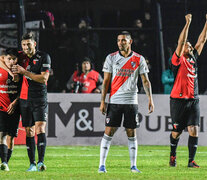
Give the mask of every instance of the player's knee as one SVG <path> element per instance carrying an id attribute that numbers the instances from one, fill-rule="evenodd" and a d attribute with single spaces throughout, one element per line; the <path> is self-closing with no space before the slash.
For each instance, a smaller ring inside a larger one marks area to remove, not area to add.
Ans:
<path id="1" fill-rule="evenodd" d="M 173 132 L 172 130 L 172 134 L 171 132 L 172 136 L 173 139 L 178 139 L 182 133 L 183 132 Z"/>
<path id="2" fill-rule="evenodd" d="M 36 133 L 38 134 L 45 133 L 45 126 L 38 125 L 40 126 L 36 126 Z"/>
<path id="3" fill-rule="evenodd" d="M 6 138 L 6 134 L 5 134 L 1 132 L 0 135 L 0 144 L 4 144 L 7 145 Z"/>
<path id="4" fill-rule="evenodd" d="M 136 129 L 126 129 L 127 136 L 130 137 L 135 137 L 136 135 Z"/>
<path id="5" fill-rule="evenodd" d="M 198 126 L 188 126 L 188 131 L 190 136 L 194 137 L 198 137 Z"/>
<path id="6" fill-rule="evenodd" d="M 32 127 L 27 127 L 25 128 L 26 132 L 26 136 L 29 137 L 34 137 L 35 135 L 35 129 Z"/>
<path id="7" fill-rule="evenodd" d="M 117 129 L 118 128 L 110 127 L 106 127 L 105 130 L 105 134 L 112 137 L 115 133 Z"/>

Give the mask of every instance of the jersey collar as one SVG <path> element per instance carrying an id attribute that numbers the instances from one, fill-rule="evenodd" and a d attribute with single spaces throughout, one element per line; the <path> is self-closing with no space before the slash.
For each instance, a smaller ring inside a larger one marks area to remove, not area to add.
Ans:
<path id="1" fill-rule="evenodd" d="M 128 56 L 129 58 L 133 53 L 133 52 L 132 50 Z M 121 56 L 125 58 L 121 53 L 119 50 L 120 57 Z M 126 58 L 127 58 L 127 57 L 126 56 Z"/>

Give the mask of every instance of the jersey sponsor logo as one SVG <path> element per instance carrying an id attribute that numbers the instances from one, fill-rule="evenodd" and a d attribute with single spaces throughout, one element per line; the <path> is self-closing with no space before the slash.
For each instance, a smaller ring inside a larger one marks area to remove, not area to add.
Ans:
<path id="1" fill-rule="evenodd" d="M 0 85 L 0 88 L 17 88 L 17 86 L 15 85 Z"/>
<path id="2" fill-rule="evenodd" d="M 16 94 L 18 92 L 16 91 L 6 91 L 0 90 L 0 94 Z"/>
<path id="3" fill-rule="evenodd" d="M 2 73 L 0 73 L 0 77 L 2 77 Z"/>

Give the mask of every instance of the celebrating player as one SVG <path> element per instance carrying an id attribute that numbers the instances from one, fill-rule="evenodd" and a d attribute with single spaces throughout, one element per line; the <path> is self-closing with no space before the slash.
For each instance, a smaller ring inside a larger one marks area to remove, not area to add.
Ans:
<path id="1" fill-rule="evenodd" d="M 192 14 L 185 15 L 186 23 L 180 35 L 178 40 L 178 44 L 175 52 L 171 60 L 171 68 L 175 76 L 175 80 L 173 88 L 170 97 L 170 109 L 172 121 L 173 129 L 170 136 L 170 145 L 171 149 L 170 156 L 170 166 L 176 166 L 176 149 L 178 144 L 179 138 L 183 130 L 187 127 L 189 135 L 188 144 L 189 154 L 189 158 L 188 167 L 199 168 L 199 166 L 194 160 L 197 148 L 198 142 L 198 128 L 200 116 L 199 101 L 198 94 L 197 61 L 207 39 L 207 21 L 204 27 L 202 31 L 194 48 L 192 46 L 188 40 L 187 41 L 189 28 L 192 18 Z M 207 14 L 205 19 L 207 20 Z"/>
<path id="2" fill-rule="evenodd" d="M 11 69 L 13 65 L 17 64 L 18 51 L 15 49 L 8 49 L 5 51 L 5 55 L 0 56 L 0 152 L 2 164 L 1 165 L 1 170 L 8 171 L 9 171 L 8 162 L 11 156 L 14 144 L 14 137 L 17 137 L 18 127 L 20 116 L 20 112 L 18 104 L 18 92 L 20 84 L 20 83 L 15 81 L 13 77 L 14 77 L 11 72 Z"/>
<path id="3" fill-rule="evenodd" d="M 131 172 L 140 173 L 136 166 L 137 154 L 137 146 L 136 129 L 139 123 L 138 118 L 138 105 L 137 94 L 138 90 L 137 86 L 138 76 L 140 74 L 144 88 L 149 100 L 148 108 L 150 113 L 154 111 L 154 106 L 152 97 L 151 84 L 148 78 L 148 73 L 149 71 L 144 57 L 136 53 L 131 50 L 132 38 L 128 31 L 123 31 L 118 35 L 117 39 L 118 51 L 107 56 L 103 67 L 104 77 L 100 110 L 103 114 L 107 113 L 106 114 L 105 126 L 105 132 L 101 142 L 100 151 L 100 156 L 99 173 L 106 173 L 105 163 L 110 146 L 112 138 L 117 129 L 121 124 L 123 114 L 124 118 L 123 126 L 125 127 L 128 138 L 128 143 L 131 165 Z M 110 85 L 111 89 L 110 96 L 108 107 L 106 112 L 105 98 Z"/>
<path id="4" fill-rule="evenodd" d="M 14 73 L 18 73 L 23 75 L 22 89 L 20 95 L 20 107 L 22 119 L 22 123 L 25 128 L 26 132 L 26 143 L 28 154 L 30 161 L 30 166 L 28 171 L 36 171 L 38 167 L 38 171 L 43 171 L 47 168 L 44 163 L 44 158 L 46 146 L 46 138 L 45 134 L 46 122 L 48 118 L 47 90 L 46 84 L 49 77 L 50 64 L 51 64 L 50 56 L 46 53 L 36 50 L 36 42 L 32 33 L 27 33 L 23 35 L 21 44 L 22 46 L 23 52 L 20 53 L 20 58 L 22 61 L 24 68 L 19 65 L 13 66 L 12 71 Z M 36 132 L 38 139 L 37 143 L 38 157 L 38 163 L 36 169 L 35 154 L 35 132 Z"/>

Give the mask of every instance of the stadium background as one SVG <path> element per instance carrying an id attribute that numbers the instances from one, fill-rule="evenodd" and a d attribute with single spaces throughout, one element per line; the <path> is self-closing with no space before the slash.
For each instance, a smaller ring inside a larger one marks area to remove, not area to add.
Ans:
<path id="1" fill-rule="evenodd" d="M 17 47 L 22 33 L 26 31 L 34 31 L 36 35 L 39 49 L 49 53 L 51 56 L 54 75 L 50 78 L 49 82 L 56 86 L 49 90 L 50 93 L 63 93 L 61 94 L 50 94 L 49 97 L 50 108 L 54 105 L 53 99 L 63 110 L 55 114 L 55 123 L 61 122 L 64 126 L 64 128 L 68 125 L 69 120 L 63 120 L 59 117 L 61 113 L 63 118 L 67 118 L 68 106 L 62 107 L 64 102 L 57 97 L 64 96 L 69 106 L 75 101 L 80 102 L 76 100 L 71 101 L 75 96 L 68 93 L 65 84 L 85 56 L 91 57 L 96 70 L 103 75 L 101 71 L 106 55 L 117 50 L 116 37 L 117 32 L 123 30 L 127 30 L 131 33 L 134 40 L 133 50 L 143 55 L 150 62 L 150 72 L 149 76 L 152 84 L 153 94 L 163 94 L 163 86 L 161 82 L 161 76 L 163 71 L 168 68 L 168 60 L 172 53 L 175 49 L 178 37 L 185 23 L 185 14 L 192 13 L 193 18 L 189 34 L 190 41 L 195 44 L 205 22 L 205 17 L 207 6 L 207 0 L 190 0 L 130 0 L 126 1 L 122 0 L 102 0 L 104 1 L 96 0 L 28 0 L 0 0 L 0 44 L 1 50 L 7 47 Z M 206 88 L 207 48 L 205 46 L 198 62 L 199 72 L 199 86 L 200 94 L 205 94 Z M 169 113 L 168 100 L 162 102 L 168 105 L 161 106 L 159 100 L 154 105 L 159 107 L 158 109 Z M 24 144 L 24 133 L 23 128 L 20 128 L 21 139 L 17 139 L 17 143 Z M 142 27 L 133 25 L 136 18 L 142 22 Z M 59 137 L 73 139 L 74 134 L 67 134 Z M 86 28 L 80 28 L 82 19 L 87 23 Z M 81 110 L 82 106 L 77 106 L 73 111 Z M 97 107 L 100 99 L 98 96 L 95 101 Z M 146 102 L 140 102 L 141 110 L 144 106 Z M 88 102 L 94 101 L 92 96 L 89 96 Z M 205 114 L 203 115 L 204 125 L 204 131 L 205 133 Z M 158 96 L 162 99 L 166 99 L 166 95 Z M 104 119 L 99 113 L 98 119 Z M 204 95 L 202 105 L 206 102 Z M 74 131 L 76 127 L 75 124 L 72 126 Z M 67 141 L 67 145 L 74 141 Z M 159 144 L 166 144 L 165 140 Z M 77 118 L 71 115 L 70 119 Z M 158 117 L 162 114 L 156 112 Z M 84 127 L 87 124 L 80 124 Z M 92 120 L 97 122 L 97 118 Z M 87 123 L 91 120 L 87 118 Z M 166 111 L 164 106 L 168 107 Z M 94 113 L 94 110 L 88 113 Z M 98 138 L 97 144 L 101 138 Z M 64 131 L 68 131 L 67 127 Z M 154 127 L 158 126 L 155 123 Z M 51 120 L 49 118 L 49 125 Z"/>

